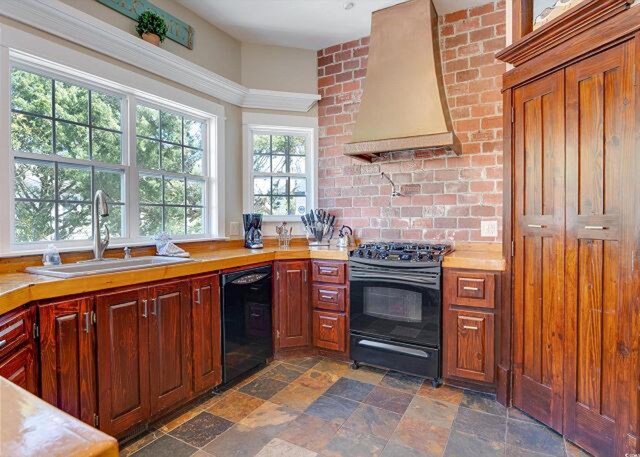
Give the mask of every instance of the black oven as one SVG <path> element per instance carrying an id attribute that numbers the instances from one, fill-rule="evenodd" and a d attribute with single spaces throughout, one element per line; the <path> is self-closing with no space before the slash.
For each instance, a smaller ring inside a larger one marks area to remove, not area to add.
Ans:
<path id="1" fill-rule="evenodd" d="M 379 260 L 351 257 L 349 270 L 350 286 L 350 355 L 355 367 L 361 362 L 428 377 L 437 381 L 440 377 L 440 364 L 442 292 L 441 263 L 437 261 L 421 262 L 410 262 L 387 260 Z"/>

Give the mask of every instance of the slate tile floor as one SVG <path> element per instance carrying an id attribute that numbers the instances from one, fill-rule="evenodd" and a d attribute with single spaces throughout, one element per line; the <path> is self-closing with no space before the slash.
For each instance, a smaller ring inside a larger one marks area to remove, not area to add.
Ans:
<path id="1" fill-rule="evenodd" d="M 152 457 L 350 457 L 511 456 L 563 456 L 574 457 L 587 455 L 551 430 L 513 408 L 505 409 L 491 396 L 445 386 L 435 389 L 418 377 L 366 367 L 351 371 L 347 364 L 317 357 L 309 357 L 275 362 L 222 394 L 203 398 L 155 424 L 147 434 L 128 444 L 121 451 L 121 456 Z"/>

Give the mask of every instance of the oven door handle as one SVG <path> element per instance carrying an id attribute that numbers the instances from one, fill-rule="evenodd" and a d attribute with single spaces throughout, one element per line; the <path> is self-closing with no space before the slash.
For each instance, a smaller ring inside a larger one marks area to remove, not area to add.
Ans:
<path id="1" fill-rule="evenodd" d="M 429 353 L 423 350 L 411 348 L 408 348 L 391 344 L 376 341 L 366 340 L 364 339 L 357 342 L 357 345 L 384 351 L 392 353 L 400 354 L 427 359 L 431 357 Z"/>
<path id="2" fill-rule="evenodd" d="M 350 277 L 350 282 L 367 281 L 367 282 L 374 281 L 381 281 L 386 283 L 402 285 L 412 285 L 435 289 L 439 289 L 439 281 L 435 278 L 427 280 L 418 279 L 411 277 L 400 275 L 392 278 L 386 275 L 378 275 L 369 273 L 367 274 L 359 274 L 352 271 Z"/>

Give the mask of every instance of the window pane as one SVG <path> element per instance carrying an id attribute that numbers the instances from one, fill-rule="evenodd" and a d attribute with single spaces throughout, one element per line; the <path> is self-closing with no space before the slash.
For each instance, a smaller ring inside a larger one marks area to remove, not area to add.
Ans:
<path id="1" fill-rule="evenodd" d="M 204 234 L 204 209 L 200 208 L 187 208 L 187 234 L 192 235 Z"/>
<path id="2" fill-rule="evenodd" d="M 87 124 L 89 123 L 89 118 L 88 114 L 89 108 L 89 91 L 85 88 L 59 81 L 55 81 L 55 114 L 56 118 Z"/>
<path id="3" fill-rule="evenodd" d="M 272 194 L 277 195 L 286 195 L 287 193 L 287 184 L 288 178 L 278 178 L 274 177 L 273 179 L 272 177 Z"/>
<path id="4" fill-rule="evenodd" d="M 203 144 L 202 137 L 204 124 L 198 121 L 190 120 L 185 118 L 184 121 L 184 144 L 191 147 L 199 149 L 203 149 Z"/>
<path id="5" fill-rule="evenodd" d="M 272 215 L 288 215 L 288 203 L 286 197 L 272 197 Z"/>
<path id="6" fill-rule="evenodd" d="M 271 178 L 267 177 L 262 177 L 260 178 L 254 178 L 254 195 L 269 195 L 271 188 Z"/>
<path id="7" fill-rule="evenodd" d="M 165 204 L 170 204 L 185 205 L 185 183 L 184 179 L 178 178 L 179 179 L 171 178 L 165 178 L 165 187 L 164 192 Z"/>
<path id="8" fill-rule="evenodd" d="M 51 116 L 52 112 L 52 79 L 21 70 L 13 69 L 11 76 L 12 100 L 12 109 L 14 109 L 47 116 Z"/>
<path id="9" fill-rule="evenodd" d="M 165 232 L 171 234 L 185 234 L 185 207 L 165 207 Z"/>
<path id="10" fill-rule="evenodd" d="M 174 146 L 162 143 L 161 145 L 162 161 L 162 169 L 168 171 L 178 173 L 182 173 L 182 147 L 178 146 Z"/>
<path id="11" fill-rule="evenodd" d="M 271 155 L 253 155 L 253 170 L 257 172 L 264 172 L 266 173 L 271 171 L 270 163 Z"/>
<path id="12" fill-rule="evenodd" d="M 169 113 L 165 112 L 161 112 L 161 132 L 162 140 L 165 141 L 180 144 L 182 144 L 182 117 Z"/>
<path id="13" fill-rule="evenodd" d="M 144 136 L 154 138 L 159 138 L 160 132 L 160 115 L 158 110 L 139 105 L 136 107 L 136 132 L 138 136 Z"/>
<path id="14" fill-rule="evenodd" d="M 184 172 L 189 174 L 196 175 L 203 175 L 203 151 L 192 149 L 184 147 Z"/>
<path id="15" fill-rule="evenodd" d="M 55 220 L 54 203 L 50 202 L 18 202 L 15 202 L 15 240 L 20 243 L 42 241 L 49 241 L 54 239 L 55 235 L 54 220 Z"/>
<path id="16" fill-rule="evenodd" d="M 137 138 L 137 164 L 142 167 L 148 169 L 160 169 L 160 143 L 157 141 L 142 139 Z"/>
<path id="17" fill-rule="evenodd" d="M 77 159 L 89 160 L 89 131 L 88 127 L 80 126 L 63 122 L 56 122 L 56 154 Z"/>
<path id="18" fill-rule="evenodd" d="M 144 203 L 155 203 L 162 204 L 162 179 L 161 177 L 141 175 L 139 181 L 140 201 Z"/>
<path id="19" fill-rule="evenodd" d="M 124 200 L 123 186 L 124 176 L 124 172 L 105 170 L 95 170 L 95 182 L 96 190 L 103 190 L 107 195 L 109 203 L 122 203 Z"/>
<path id="20" fill-rule="evenodd" d="M 307 213 L 306 206 L 306 197 L 289 197 L 289 214 L 296 215 L 302 215 Z"/>
<path id="21" fill-rule="evenodd" d="M 287 151 L 287 137 L 280 135 L 272 135 L 272 143 L 271 145 L 273 154 L 285 154 Z"/>
<path id="22" fill-rule="evenodd" d="M 290 194 L 293 195 L 299 195 L 303 196 L 306 195 L 306 178 L 291 178 L 291 185 Z"/>
<path id="23" fill-rule="evenodd" d="M 306 155 L 306 146 L 305 148 L 306 138 L 304 137 L 291 136 L 290 139 L 290 154 L 299 155 Z"/>
<path id="24" fill-rule="evenodd" d="M 106 218 L 104 220 L 109 229 L 110 234 L 111 238 L 119 238 L 123 237 L 124 232 L 123 219 L 123 205 L 111 205 L 109 209 L 109 216 Z"/>
<path id="25" fill-rule="evenodd" d="M 91 204 L 67 203 L 58 204 L 58 240 L 85 240 L 91 238 L 92 223 Z"/>
<path id="26" fill-rule="evenodd" d="M 254 196 L 254 212 L 268 215 L 271 214 L 271 202 L 270 197 L 266 196 L 262 197 L 263 196 Z"/>
<path id="27" fill-rule="evenodd" d="M 286 171 L 286 156 L 278 156 L 274 155 L 273 157 L 272 155 L 272 172 L 275 173 L 285 173 Z"/>
<path id="28" fill-rule="evenodd" d="M 122 162 L 121 151 L 121 134 L 113 132 L 96 129 L 92 130 L 93 135 L 92 144 L 92 159 L 105 163 L 118 164 Z"/>
<path id="29" fill-rule="evenodd" d="M 162 231 L 162 206 L 148 206 L 140 205 L 140 234 L 144 236 L 154 236 L 158 234 Z"/>
<path id="30" fill-rule="evenodd" d="M 91 168 L 87 167 L 77 167 L 62 165 L 58 167 L 58 199 L 66 201 L 81 201 L 92 202 L 91 181 Z"/>
<path id="31" fill-rule="evenodd" d="M 253 135 L 253 150 L 254 154 L 270 154 L 270 135 Z"/>
<path id="32" fill-rule="evenodd" d="M 111 96 L 93 91 L 92 90 L 91 95 L 92 125 L 115 130 L 121 130 L 121 99 L 117 97 Z"/>
<path id="33" fill-rule="evenodd" d="M 289 173 L 305 174 L 305 169 L 306 161 L 305 157 L 295 156 L 290 156 L 289 159 L 290 163 L 289 168 Z"/>
<path id="34" fill-rule="evenodd" d="M 15 197 L 19 198 L 43 200 L 44 199 L 53 200 L 55 195 L 55 175 L 53 163 L 47 162 L 36 162 L 16 160 L 15 167 Z"/>
<path id="35" fill-rule="evenodd" d="M 52 154 L 52 121 L 46 119 L 18 114 L 13 113 L 11 131 L 12 149 L 18 151 L 48 154 Z"/>
<path id="36" fill-rule="evenodd" d="M 204 206 L 204 197 L 205 183 L 202 181 L 191 180 L 187 180 L 187 205 L 196 206 Z"/>

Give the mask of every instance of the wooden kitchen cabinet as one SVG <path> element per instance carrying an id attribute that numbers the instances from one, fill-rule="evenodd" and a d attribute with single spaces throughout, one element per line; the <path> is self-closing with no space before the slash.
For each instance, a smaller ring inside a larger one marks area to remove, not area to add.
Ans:
<path id="1" fill-rule="evenodd" d="M 93 296 L 39 305 L 38 309 L 40 328 L 40 363 L 41 397 L 46 401 L 88 424 L 94 425 L 97 412 L 96 387 L 94 304 Z"/>
<path id="2" fill-rule="evenodd" d="M 119 436 L 124 432 L 145 421 L 150 413 L 149 366 L 149 293 L 146 287 L 96 295 L 98 384 L 100 429 L 114 436 Z"/>
<path id="3" fill-rule="evenodd" d="M 348 349 L 348 300 L 349 290 L 347 280 L 347 262 L 314 260 L 311 262 L 313 275 L 312 292 L 313 318 L 313 346 L 320 349 L 332 351 L 345 354 Z"/>
<path id="4" fill-rule="evenodd" d="M 191 284 L 192 292 L 192 344 L 194 392 L 197 394 L 219 385 L 222 381 L 221 332 L 220 289 L 219 274 L 193 279 Z M 271 322 L 269 322 L 269 331 L 271 331 Z"/>
<path id="5" fill-rule="evenodd" d="M 38 389 L 36 360 L 35 359 L 35 345 L 31 342 L 26 344 L 14 351 L 7 357 L 0 361 L 0 376 L 3 377 L 30 392 L 37 395 Z"/>
<path id="6" fill-rule="evenodd" d="M 37 365 L 36 358 L 36 347 L 33 337 L 33 330 L 35 322 L 35 309 L 33 307 L 19 309 L 10 313 L 0 316 L 0 376 L 5 378 L 34 394 L 38 395 Z"/>
<path id="7" fill-rule="evenodd" d="M 315 347 L 340 352 L 344 352 L 346 348 L 345 325 L 346 318 L 344 314 L 319 311 L 314 309 L 313 314 L 313 343 Z"/>
<path id="8" fill-rule="evenodd" d="M 276 263 L 277 317 L 276 344 L 278 349 L 301 347 L 310 345 L 310 311 L 309 300 L 310 296 L 309 277 L 309 261 L 303 260 L 299 261 L 281 261 Z"/>
<path id="9" fill-rule="evenodd" d="M 496 340 L 495 329 L 497 297 L 496 293 L 497 273 L 483 271 L 452 269 L 446 268 L 444 272 L 443 305 L 443 369 L 445 380 L 456 382 L 470 384 L 484 390 L 495 390 L 496 356 Z"/>
<path id="10" fill-rule="evenodd" d="M 190 286 L 188 281 L 178 281 L 149 287 L 149 355 L 150 381 L 150 406 L 152 415 L 168 408 L 188 398 L 192 389 L 191 365 L 192 367 L 191 336 Z"/>

